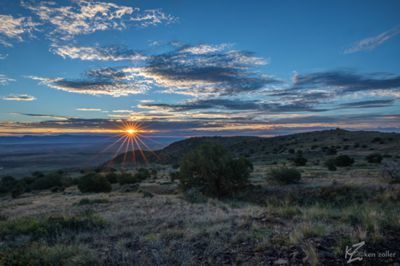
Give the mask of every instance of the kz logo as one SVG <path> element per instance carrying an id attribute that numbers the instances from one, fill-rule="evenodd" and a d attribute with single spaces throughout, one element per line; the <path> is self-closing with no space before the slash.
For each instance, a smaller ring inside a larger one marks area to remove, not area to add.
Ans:
<path id="1" fill-rule="evenodd" d="M 359 250 L 359 249 L 365 245 L 365 241 L 362 241 L 362 242 L 355 244 L 354 244 L 349 248 L 347 245 L 346 248 L 345 259 L 349 259 L 347 261 L 348 264 L 353 262 L 356 261 L 362 261 L 363 258 L 356 255 L 360 255 Z"/>

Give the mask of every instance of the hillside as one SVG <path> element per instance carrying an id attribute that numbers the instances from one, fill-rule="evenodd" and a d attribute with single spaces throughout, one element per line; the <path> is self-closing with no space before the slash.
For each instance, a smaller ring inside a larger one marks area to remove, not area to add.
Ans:
<path id="1" fill-rule="evenodd" d="M 219 143 L 236 156 L 242 156 L 250 159 L 254 162 L 268 162 L 273 163 L 277 160 L 284 158 L 289 158 L 300 151 L 305 157 L 312 159 L 317 159 L 326 155 L 341 154 L 347 154 L 356 157 L 363 157 L 368 154 L 374 152 L 379 152 L 386 156 L 396 156 L 400 148 L 400 134 L 396 133 L 389 133 L 366 131 L 350 131 L 339 129 L 332 130 L 318 131 L 266 138 L 262 137 L 195 137 L 175 142 L 160 150 L 152 151 L 143 151 L 148 162 L 167 164 L 174 164 L 179 162 L 183 156 L 202 143 L 209 142 L 215 142 Z M 137 162 L 143 162 L 143 157 L 139 151 L 120 154 L 107 164 L 119 164 L 123 162 L 126 164 Z"/>

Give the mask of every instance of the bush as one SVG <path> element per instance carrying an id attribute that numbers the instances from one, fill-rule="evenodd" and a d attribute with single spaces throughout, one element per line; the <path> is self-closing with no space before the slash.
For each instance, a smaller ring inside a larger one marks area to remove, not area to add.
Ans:
<path id="1" fill-rule="evenodd" d="M 0 193 L 6 193 L 11 191 L 17 183 L 18 182 L 14 177 L 10 176 L 5 176 L 1 178 L 0 185 Z"/>
<path id="2" fill-rule="evenodd" d="M 16 198 L 21 195 L 26 191 L 26 185 L 25 183 L 21 181 L 22 182 L 18 182 L 12 190 L 11 193 L 12 198 Z"/>
<path id="3" fill-rule="evenodd" d="M 383 158 L 381 154 L 377 153 L 373 153 L 366 156 L 366 160 L 370 163 L 374 163 L 378 164 L 381 163 L 381 162 Z"/>
<path id="4" fill-rule="evenodd" d="M 31 189 L 36 190 L 42 190 L 49 189 L 53 187 L 59 187 L 63 186 L 62 177 L 61 175 L 55 173 L 55 174 L 42 175 L 42 176 L 36 178 L 30 186 Z"/>
<path id="5" fill-rule="evenodd" d="M 136 177 L 129 173 L 121 173 L 118 177 L 118 183 L 121 185 L 129 184 L 133 184 L 138 183 L 138 179 L 137 181 Z"/>
<path id="6" fill-rule="evenodd" d="M 354 159 L 350 157 L 347 155 L 340 155 L 335 158 L 335 165 L 339 167 L 343 167 L 350 166 L 354 163 Z"/>
<path id="7" fill-rule="evenodd" d="M 78 183 L 78 187 L 81 192 L 110 192 L 112 189 L 110 182 L 103 176 L 94 173 L 83 176 L 79 179 Z"/>
<path id="8" fill-rule="evenodd" d="M 293 168 L 281 167 L 282 168 L 277 168 L 273 169 L 269 172 L 268 177 L 274 181 L 281 184 L 290 184 L 299 182 L 301 178 L 301 174 L 297 169 Z"/>
<path id="9" fill-rule="evenodd" d="M 196 188 L 205 195 L 219 197 L 230 196 L 247 186 L 248 182 L 248 179 L 253 168 L 252 164 L 245 158 L 235 159 L 227 152 L 222 145 L 210 143 L 206 143 L 201 145 L 191 153 L 185 156 L 181 164 L 179 176 L 180 176 L 182 186 L 185 191 L 192 188 Z"/>
<path id="10" fill-rule="evenodd" d="M 329 169 L 328 170 L 332 171 L 336 171 L 337 170 L 336 166 L 336 162 L 335 159 L 329 159 L 325 162 L 325 166 Z"/>
<path id="11" fill-rule="evenodd" d="M 109 173 L 105 176 L 109 183 L 110 182 L 112 184 L 118 183 L 118 175 L 116 173 L 112 172 Z"/>
<path id="12" fill-rule="evenodd" d="M 293 159 L 294 164 L 297 166 L 305 166 L 307 162 L 307 159 L 302 156 L 303 155 L 298 155 L 297 157 Z"/>
<path id="13" fill-rule="evenodd" d="M 139 168 L 137 172 L 136 174 L 135 172 L 135 176 L 138 181 L 139 179 L 139 182 L 144 180 L 150 178 L 151 176 L 150 172 L 145 168 Z"/>
<path id="14" fill-rule="evenodd" d="M 207 202 L 208 199 L 196 188 L 192 188 L 185 191 L 184 195 L 184 199 L 189 202 L 192 203 L 203 203 Z"/>

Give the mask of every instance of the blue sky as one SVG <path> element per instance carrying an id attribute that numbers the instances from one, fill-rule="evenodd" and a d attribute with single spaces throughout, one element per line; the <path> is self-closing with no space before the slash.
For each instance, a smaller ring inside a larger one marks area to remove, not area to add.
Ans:
<path id="1" fill-rule="evenodd" d="M 155 134 L 188 136 L 195 135 L 273 135 L 337 127 L 352 129 L 399 131 L 400 123 L 399 105 L 400 89 L 400 32 L 399 1 L 155 1 L 104 1 L 68 0 L 54 2 L 4 0 L 0 5 L 0 135 L 58 133 L 112 133 L 123 120 L 138 122 Z"/>

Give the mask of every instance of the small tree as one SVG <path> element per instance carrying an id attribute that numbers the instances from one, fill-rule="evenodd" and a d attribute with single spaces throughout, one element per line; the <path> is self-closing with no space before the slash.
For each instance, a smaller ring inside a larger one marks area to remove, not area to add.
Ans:
<path id="1" fill-rule="evenodd" d="M 203 194 L 220 198 L 225 196 L 229 196 L 242 189 L 248 184 L 248 179 L 253 168 L 252 164 L 246 159 L 242 158 L 238 159 L 234 159 L 221 145 L 212 143 L 204 143 L 191 153 L 185 156 L 181 165 L 179 175 L 183 189 L 186 190 L 193 188 L 199 189 Z"/>
<path id="2" fill-rule="evenodd" d="M 339 167 L 345 167 L 350 166 L 354 163 L 354 159 L 350 157 L 347 155 L 340 155 L 335 158 L 335 165 Z"/>

